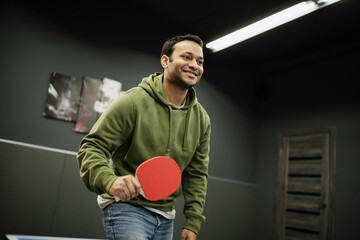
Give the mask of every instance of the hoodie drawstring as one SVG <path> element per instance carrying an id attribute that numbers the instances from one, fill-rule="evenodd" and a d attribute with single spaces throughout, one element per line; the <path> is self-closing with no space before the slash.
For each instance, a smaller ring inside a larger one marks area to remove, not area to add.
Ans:
<path id="1" fill-rule="evenodd" d="M 187 144 L 188 128 L 188 127 L 190 119 L 190 113 L 191 109 L 190 107 L 187 111 L 186 118 L 185 127 L 184 134 L 183 147 L 183 151 L 187 151 L 187 147 L 185 146 L 187 146 L 186 142 Z"/>
<path id="2" fill-rule="evenodd" d="M 172 113 L 171 106 L 168 106 L 169 110 L 169 135 L 168 144 L 166 152 L 168 153 L 170 150 L 170 148 L 172 144 L 172 130 L 171 132 L 172 126 Z"/>
<path id="3" fill-rule="evenodd" d="M 182 150 L 185 151 L 187 151 L 187 142 L 188 132 L 188 128 L 190 120 L 190 115 L 191 108 L 190 108 L 188 109 L 187 109 L 185 125 L 183 143 Z M 169 136 L 168 143 L 166 151 L 167 153 L 169 152 L 172 145 L 173 138 L 172 135 L 172 109 L 170 105 L 168 106 L 169 112 Z"/>

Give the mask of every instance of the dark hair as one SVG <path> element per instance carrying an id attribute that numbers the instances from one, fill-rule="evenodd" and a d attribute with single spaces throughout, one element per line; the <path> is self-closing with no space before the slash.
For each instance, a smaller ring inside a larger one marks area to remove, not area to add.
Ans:
<path id="1" fill-rule="evenodd" d="M 166 55 L 169 57 L 170 57 L 173 51 L 173 46 L 177 43 L 185 40 L 189 40 L 194 42 L 198 44 L 203 48 L 203 42 L 200 37 L 199 37 L 196 35 L 189 34 L 186 34 L 182 35 L 178 35 L 167 40 L 163 45 L 160 57 L 165 54 Z"/>

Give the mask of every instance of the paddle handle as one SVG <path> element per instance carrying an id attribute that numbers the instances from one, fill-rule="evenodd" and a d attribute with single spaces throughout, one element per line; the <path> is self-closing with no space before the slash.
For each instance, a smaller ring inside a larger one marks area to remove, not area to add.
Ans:
<path id="1" fill-rule="evenodd" d="M 114 195 L 115 201 L 118 202 L 122 200 L 118 197 L 119 196 Z M 140 195 L 141 195 L 146 198 L 144 193 L 142 189 L 141 190 Z"/>

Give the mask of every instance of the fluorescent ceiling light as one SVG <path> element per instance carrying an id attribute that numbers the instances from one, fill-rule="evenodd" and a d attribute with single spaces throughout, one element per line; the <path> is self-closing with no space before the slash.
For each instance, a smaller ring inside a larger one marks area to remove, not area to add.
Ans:
<path id="1" fill-rule="evenodd" d="M 300 17 L 305 15 L 336 2 L 341 0 L 307 0 L 272 15 L 254 23 L 222 37 L 207 44 L 206 43 L 206 47 L 210 49 L 214 52 L 217 52 L 245 40 L 264 32 Z"/>

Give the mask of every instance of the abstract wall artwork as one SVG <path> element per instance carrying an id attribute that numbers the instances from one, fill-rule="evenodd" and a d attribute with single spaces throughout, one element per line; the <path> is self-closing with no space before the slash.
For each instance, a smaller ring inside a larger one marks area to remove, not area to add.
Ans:
<path id="1" fill-rule="evenodd" d="M 51 76 L 48 91 L 45 110 L 43 114 L 46 117 L 75 123 L 74 132 L 88 133 L 93 125 L 110 104 L 116 100 L 123 92 L 121 82 L 114 80 L 105 77 L 101 79 L 94 78 L 86 76 L 79 78 L 54 72 Z"/>
<path id="2" fill-rule="evenodd" d="M 46 106 L 44 113 L 45 116 L 62 120 L 67 121 L 76 121 L 80 98 L 82 85 L 81 80 L 74 77 L 56 73 L 52 73 L 50 83 L 49 85 Z"/>

